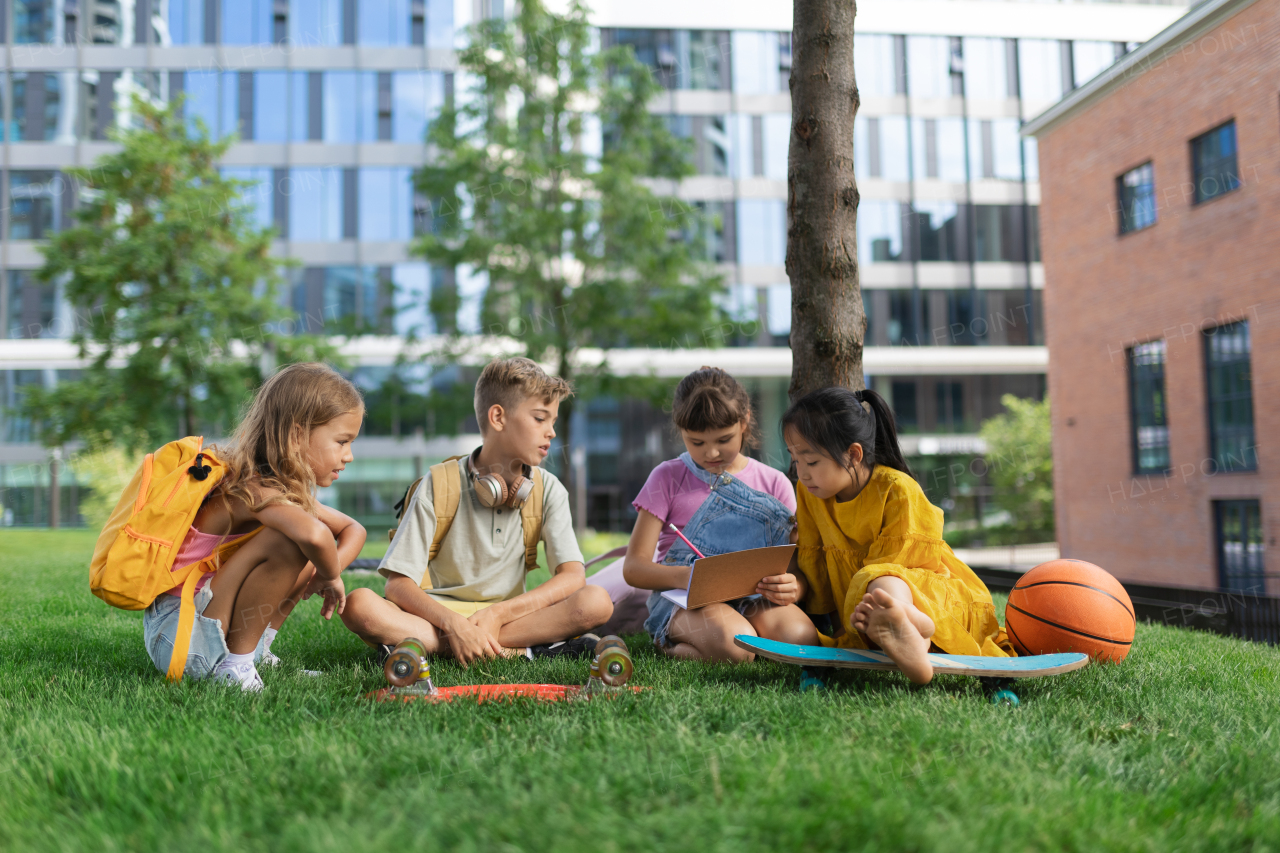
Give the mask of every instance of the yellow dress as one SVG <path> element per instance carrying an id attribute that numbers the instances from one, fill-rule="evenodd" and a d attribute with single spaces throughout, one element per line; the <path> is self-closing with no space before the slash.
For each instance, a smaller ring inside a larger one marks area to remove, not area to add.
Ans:
<path id="1" fill-rule="evenodd" d="M 798 482 L 798 564 L 810 587 L 802 606 L 815 615 L 837 611 L 845 632 L 835 639 L 821 636 L 824 645 L 851 648 L 867 648 L 859 633 L 849 628 L 849 619 L 873 579 L 895 575 L 910 585 L 915 606 L 931 618 L 937 628 L 931 642 L 944 653 L 969 655 L 1016 656 L 998 622 L 990 593 L 980 579 L 952 551 L 942 539 L 943 511 L 931 504 L 916 481 L 903 472 L 877 465 L 867 486 L 851 501 L 819 500 Z"/>

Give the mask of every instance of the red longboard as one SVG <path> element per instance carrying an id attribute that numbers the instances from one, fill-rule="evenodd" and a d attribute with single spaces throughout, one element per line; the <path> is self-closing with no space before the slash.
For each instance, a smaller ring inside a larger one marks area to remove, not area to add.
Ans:
<path id="1" fill-rule="evenodd" d="M 447 702 L 462 698 L 474 698 L 477 702 L 494 701 L 509 701 L 519 698 L 530 698 L 542 701 L 561 701 L 576 698 L 583 688 L 579 685 L 533 684 L 488 684 L 484 685 L 463 685 L 439 688 L 435 695 L 424 693 L 392 693 L 390 688 L 385 688 L 369 693 L 367 697 L 379 702 L 420 700 L 432 702 Z M 647 688 L 631 687 L 625 688 L 637 693 Z"/>

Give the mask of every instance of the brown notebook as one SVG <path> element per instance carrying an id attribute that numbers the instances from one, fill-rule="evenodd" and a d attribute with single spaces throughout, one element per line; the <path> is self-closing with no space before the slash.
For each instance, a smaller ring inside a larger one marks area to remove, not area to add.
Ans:
<path id="1" fill-rule="evenodd" d="M 792 572 L 796 569 L 796 544 L 738 551 L 694 560 L 688 590 L 664 590 L 661 595 L 683 609 L 696 609 L 712 603 L 724 602 L 754 594 L 759 581 L 766 577 Z"/>

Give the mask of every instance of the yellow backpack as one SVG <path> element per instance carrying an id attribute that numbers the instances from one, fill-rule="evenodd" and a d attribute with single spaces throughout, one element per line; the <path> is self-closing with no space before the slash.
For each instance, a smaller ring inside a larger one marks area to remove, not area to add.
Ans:
<path id="1" fill-rule="evenodd" d="M 437 523 L 428 554 L 428 561 L 434 560 L 456 516 L 462 493 L 462 479 L 457 460 L 463 456 L 453 456 L 431 467 L 433 502 Z M 534 489 L 520 510 L 525 551 L 526 572 L 537 568 L 537 551 L 541 534 L 543 514 L 544 482 L 541 469 L 532 468 Z M 397 522 L 401 521 L 423 479 L 419 478 L 411 484 L 395 507 Z M 423 573 L 422 590 L 431 589 L 432 583 L 429 571 Z M 389 539 L 393 539 L 398 526 L 388 530 Z"/>
<path id="2" fill-rule="evenodd" d="M 216 571 L 224 558 L 250 538 L 245 535 L 221 546 L 210 558 L 171 572 L 172 565 L 202 503 L 227 471 L 222 462 L 203 448 L 203 437 L 187 437 L 167 444 L 144 457 L 143 463 L 131 480 L 99 536 L 90 565 L 91 592 L 113 607 L 134 611 L 147 608 L 156 597 L 181 583 L 183 587 L 179 624 L 168 674 L 171 681 L 180 679 L 185 665 L 194 618 L 194 589 L 203 572 Z"/>

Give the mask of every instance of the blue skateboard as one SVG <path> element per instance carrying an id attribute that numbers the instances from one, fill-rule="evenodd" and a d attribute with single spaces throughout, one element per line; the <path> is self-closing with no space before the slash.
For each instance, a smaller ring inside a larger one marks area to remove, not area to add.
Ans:
<path id="1" fill-rule="evenodd" d="M 1017 705 L 1019 700 L 1008 688 L 1007 680 L 1060 674 L 1080 669 L 1088 663 L 1089 657 L 1082 653 L 1064 653 L 1012 658 L 939 654 L 930 653 L 928 657 L 936 673 L 969 675 L 982 678 L 986 686 L 994 691 L 993 702 Z M 794 645 L 749 635 L 735 635 L 735 645 L 770 660 L 812 668 L 828 667 L 887 671 L 898 671 L 897 665 L 882 651 Z M 805 685 L 812 684 L 812 676 L 808 675 Z"/>

